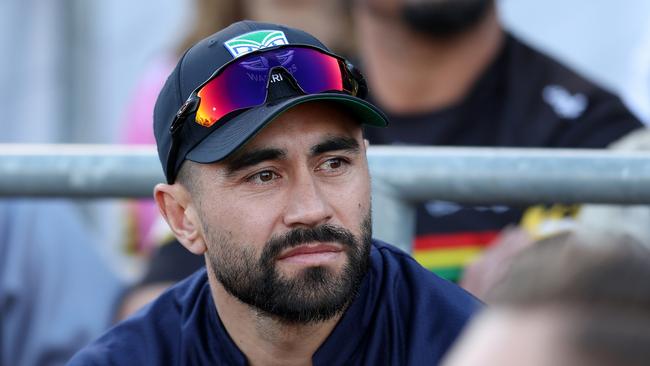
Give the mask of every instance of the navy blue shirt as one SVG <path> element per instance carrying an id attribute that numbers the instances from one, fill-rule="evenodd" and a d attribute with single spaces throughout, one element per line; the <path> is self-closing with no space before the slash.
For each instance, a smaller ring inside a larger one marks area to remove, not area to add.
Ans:
<path id="1" fill-rule="evenodd" d="M 373 241 L 370 257 L 370 268 L 362 283 L 358 296 L 348 308 L 335 328 L 313 356 L 313 365 L 436 365 L 479 305 L 477 300 L 460 288 L 426 270 L 407 254 L 392 246 L 378 241 Z M 70 365 L 247 365 L 246 358 L 231 339 L 218 316 L 208 283 L 206 270 L 202 269 L 162 294 L 159 298 L 132 317 L 111 329 L 99 339 L 82 350 L 70 361 Z"/>

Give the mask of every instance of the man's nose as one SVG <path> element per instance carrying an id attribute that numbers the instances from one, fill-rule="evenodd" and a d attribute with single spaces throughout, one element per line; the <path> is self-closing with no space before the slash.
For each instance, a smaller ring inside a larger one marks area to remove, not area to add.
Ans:
<path id="1" fill-rule="evenodd" d="M 284 217 L 284 224 L 289 227 L 302 226 L 307 226 L 311 227 L 326 223 L 332 218 L 333 212 L 327 197 L 312 175 L 305 173 L 295 179 L 292 183 L 290 191 L 288 193 L 288 200 Z"/>

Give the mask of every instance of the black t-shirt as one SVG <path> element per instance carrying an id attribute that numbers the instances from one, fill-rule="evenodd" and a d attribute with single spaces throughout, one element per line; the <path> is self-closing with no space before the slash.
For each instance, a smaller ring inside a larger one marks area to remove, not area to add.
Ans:
<path id="1" fill-rule="evenodd" d="M 602 148 L 631 131 L 642 126 L 641 122 L 628 111 L 619 98 L 588 81 L 557 62 L 524 44 L 511 35 L 507 35 L 501 51 L 497 57 L 476 82 L 466 97 L 457 105 L 427 113 L 408 115 L 389 115 L 390 125 L 385 129 L 368 129 L 364 132 L 371 144 L 449 146 L 550 147 Z M 460 273 L 460 268 L 497 235 L 502 227 L 520 220 L 522 209 L 497 204 L 471 207 L 435 200 L 419 206 L 417 217 L 417 237 L 414 244 L 414 255 L 422 264 L 447 278 L 456 279 Z"/>

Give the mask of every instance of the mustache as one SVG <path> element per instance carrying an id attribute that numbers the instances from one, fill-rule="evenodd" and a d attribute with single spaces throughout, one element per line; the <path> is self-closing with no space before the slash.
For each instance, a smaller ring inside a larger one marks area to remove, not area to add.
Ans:
<path id="1" fill-rule="evenodd" d="M 295 247 L 312 242 L 336 242 L 340 244 L 345 248 L 355 248 L 358 244 L 356 239 L 350 231 L 344 228 L 329 224 L 325 224 L 312 228 L 297 228 L 279 236 L 272 237 L 266 244 L 260 259 L 265 262 L 271 261 L 283 251 Z"/>

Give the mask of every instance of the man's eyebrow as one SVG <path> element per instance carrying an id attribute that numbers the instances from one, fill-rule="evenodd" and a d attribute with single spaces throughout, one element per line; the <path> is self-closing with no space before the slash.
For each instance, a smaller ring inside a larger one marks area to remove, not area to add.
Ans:
<path id="1" fill-rule="evenodd" d="M 359 144 L 357 140 L 351 137 L 334 136 L 327 139 L 311 148 L 311 155 L 314 156 L 328 152 L 341 150 L 345 151 L 354 152 L 359 152 Z"/>
<path id="2" fill-rule="evenodd" d="M 269 148 L 261 149 L 245 151 L 232 157 L 224 162 L 227 170 L 227 174 L 232 174 L 240 170 L 260 163 L 264 161 L 282 159 L 286 157 L 287 153 L 283 149 Z"/>

